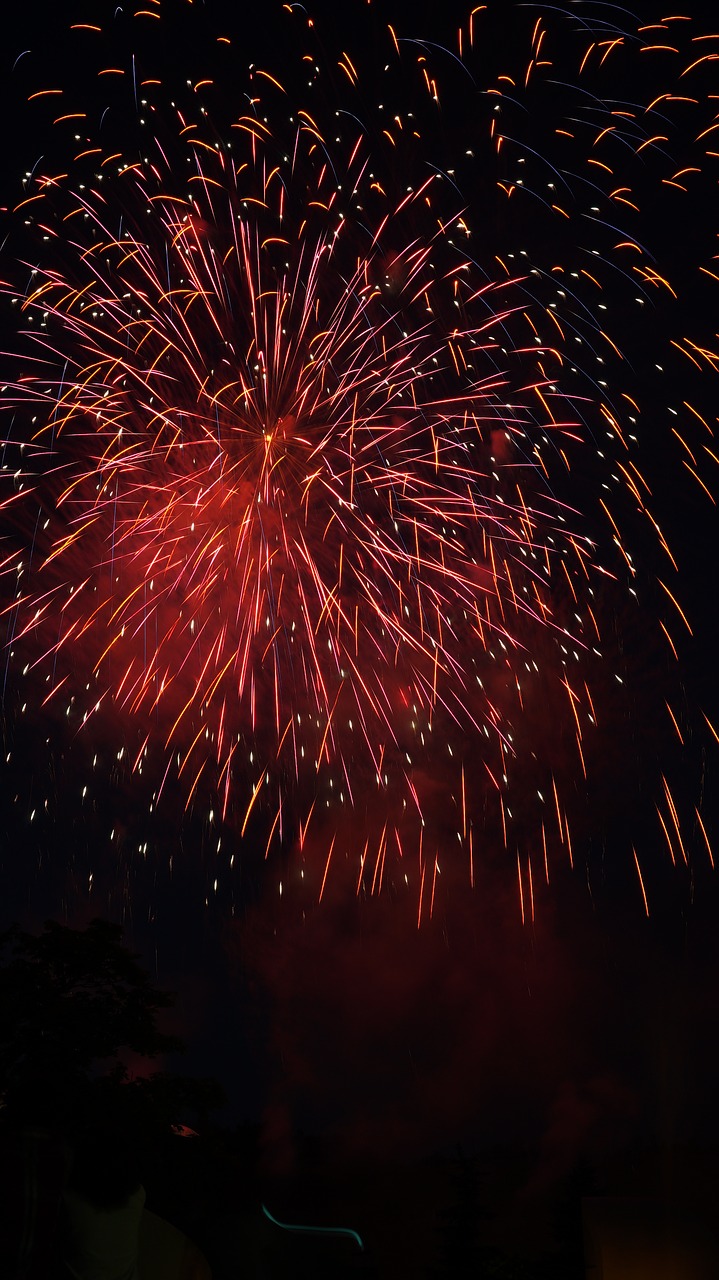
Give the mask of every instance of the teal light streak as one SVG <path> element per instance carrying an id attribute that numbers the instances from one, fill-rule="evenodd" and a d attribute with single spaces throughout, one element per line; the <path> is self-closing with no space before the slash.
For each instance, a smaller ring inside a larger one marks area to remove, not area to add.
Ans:
<path id="1" fill-rule="evenodd" d="M 263 1202 L 262 1210 L 266 1218 L 277 1227 L 287 1231 L 320 1235 L 332 1235 L 349 1237 L 357 1243 L 360 1251 L 364 1251 L 364 1244 L 359 1234 L 351 1228 L 337 1227 L 327 1227 L 284 1223 L 275 1218 Z"/>

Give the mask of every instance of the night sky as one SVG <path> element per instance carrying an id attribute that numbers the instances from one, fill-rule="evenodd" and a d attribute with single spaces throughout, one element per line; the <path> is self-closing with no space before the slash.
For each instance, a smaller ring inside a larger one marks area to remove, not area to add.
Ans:
<path id="1" fill-rule="evenodd" d="M 718 386 L 710 358 L 687 359 L 671 341 L 715 344 L 716 284 L 705 272 L 716 253 L 718 160 L 705 156 L 683 191 L 662 183 L 662 174 L 696 164 L 696 135 L 714 120 L 713 102 L 675 111 L 657 153 L 619 148 L 617 186 L 630 177 L 640 210 L 617 210 L 679 295 L 650 285 L 640 312 L 607 247 L 619 239 L 603 208 L 591 233 L 602 247 L 601 292 L 579 280 L 576 332 L 607 306 L 606 326 L 624 361 L 607 349 L 606 374 L 642 406 L 633 454 L 647 482 L 652 511 L 677 562 L 671 578 L 655 534 L 613 474 L 625 445 L 603 446 L 589 373 L 571 386 L 586 435 L 569 471 L 557 463 L 550 490 L 606 555 L 615 577 L 595 598 L 603 654 L 581 658 L 596 701 L 596 729 L 585 738 L 587 777 L 579 770 L 570 704 L 557 693 L 555 640 L 522 631 L 523 653 L 538 662 L 521 717 L 512 703 L 516 754 L 509 773 L 516 834 L 505 842 L 483 765 L 486 737 L 448 714 L 438 727 L 463 760 L 474 839 L 471 886 L 466 841 L 458 840 L 458 768 L 428 751 L 412 773 L 437 841 L 438 875 L 428 856 L 423 903 L 394 862 L 378 892 L 365 880 L 357 895 L 357 851 L 383 820 L 361 756 L 349 754 L 360 802 L 322 820 L 302 842 L 308 792 L 290 788 L 285 842 L 265 859 L 266 817 L 238 802 L 224 824 L 208 819 L 212 794 L 184 807 L 183 778 L 170 780 L 162 806 L 152 807 L 161 763 L 154 757 L 140 777 L 124 762 L 153 727 L 112 706 L 83 730 L 42 705 L 40 681 L 20 674 L 43 640 L 30 635 L 26 657 L 4 659 L 4 772 L 0 779 L 0 920 L 36 927 L 48 915 L 79 927 L 97 915 L 120 921 L 160 985 L 178 991 L 175 1028 L 189 1043 L 184 1068 L 218 1076 L 229 1094 L 228 1118 L 262 1123 L 266 1160 L 279 1170 L 292 1168 L 300 1132 L 329 1136 L 353 1158 L 418 1159 L 456 1147 L 528 1150 L 527 1187 L 552 1187 L 581 1161 L 606 1169 L 628 1151 L 716 1144 L 719 1119 L 714 1094 L 719 986 L 716 883 L 695 810 L 717 848 L 719 746 L 706 721 L 719 725 L 715 667 L 717 624 L 715 505 L 717 439 L 687 410 L 672 419 L 668 407 L 690 402 L 714 427 Z M 543 274 L 525 287 L 547 315 L 552 264 L 580 261 L 589 202 L 581 128 L 562 152 L 555 133 L 581 106 L 573 35 L 548 8 L 493 3 L 466 72 L 441 46 L 455 50 L 463 6 L 391 3 L 306 6 L 316 18 L 315 55 L 327 70 L 315 100 L 363 114 L 389 204 L 439 164 L 447 165 L 438 212 L 465 210 L 477 280 L 485 282 L 498 256 L 524 249 Z M 5 131 L 2 182 L 3 380 L 18 383 L 17 351 L 33 350 L 18 330 L 8 293 L 28 286 L 23 260 L 73 276 L 73 256 L 53 223 L 49 245 L 17 212 L 23 173 L 67 166 L 68 131 L 47 129 L 48 99 L 25 100 L 41 88 L 70 85 L 107 153 L 140 154 L 144 142 L 130 86 L 131 66 L 163 81 L 152 101 L 168 103 L 190 77 L 216 79 L 205 100 L 218 136 L 246 105 L 247 65 L 266 67 L 303 106 L 300 18 L 271 3 L 240 19 L 228 3 L 162 5 L 162 20 L 135 18 L 111 4 L 57 6 L 53 17 L 30 0 L 4 28 L 2 90 Z M 505 83 L 508 143 L 499 155 L 487 139 L 494 100 L 482 90 L 506 70 L 525 74 L 533 24 L 540 13 L 562 30 L 546 41 L 559 70 L 543 94 Z M 535 793 L 552 771 L 573 837 L 550 845 L 551 882 L 536 874 L 529 903 L 528 857 L 542 861 Z M 617 60 L 616 98 L 648 100 L 671 86 L 648 63 L 658 54 Z M 11 560 L 34 539 L 38 507 L 24 501 L 2 511 L 4 545 Z M 422 138 L 382 144 L 374 105 L 383 92 L 394 111 L 414 112 Z M 540 192 L 553 165 L 562 164 L 569 218 L 519 190 L 499 192 L 525 171 L 527 188 Z M 638 570 L 629 578 L 598 502 L 606 490 Z M 33 411 L 21 402 L 2 415 L 12 466 Z M 403 66 L 383 81 L 386 23 L 421 44 L 403 45 Z M 416 56 L 439 68 L 441 110 L 419 93 Z M 579 7 L 589 23 L 632 24 L 623 11 L 591 3 Z M 405 289 L 401 248 L 383 258 L 388 293 Z M 530 357 L 507 356 L 513 389 L 533 377 Z M 50 513 L 58 491 L 40 468 L 40 507 Z M 92 657 L 88 641 L 72 648 L 71 680 Z M 99 23 L 105 33 L 93 44 L 70 21 Z M 675 587 L 692 635 L 656 580 Z M 335 837 L 332 869 L 318 901 L 331 830 Z M 344 50 L 358 71 L 359 90 L 337 63 Z M 682 855 L 663 779 L 667 780 L 687 856 Z M 687 4 L 698 32 L 708 31 L 700 4 Z M 412 213 L 404 234 L 425 235 L 419 214 Z M 101 65 L 125 68 L 126 78 L 96 75 Z M 572 324 L 557 341 L 570 363 Z M 592 103 L 588 120 L 598 135 L 602 104 Z M 213 34 L 231 36 L 234 65 Z M 508 678 L 494 676 L 493 695 L 502 700 Z M 493 442 L 498 461 L 510 465 L 509 447 Z M 675 661 L 661 632 L 662 621 L 678 647 Z M 4 579 L 3 608 L 16 589 L 13 577 Z M 413 827 L 406 861 L 418 867 Z M 118 186 L 116 214 L 131 220 Z M 693 46 L 681 30 L 683 66 Z M 694 86 L 707 92 L 707 69 Z"/>

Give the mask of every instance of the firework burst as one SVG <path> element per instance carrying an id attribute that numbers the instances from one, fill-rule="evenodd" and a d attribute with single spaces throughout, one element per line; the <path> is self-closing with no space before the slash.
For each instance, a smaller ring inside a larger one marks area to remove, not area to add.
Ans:
<path id="1" fill-rule="evenodd" d="M 528 30 L 528 61 L 482 86 L 470 72 L 479 42 L 477 11 L 460 30 L 458 53 L 439 50 L 387 33 L 394 80 L 414 108 L 367 104 L 358 62 L 343 51 L 334 70 L 348 85 L 341 112 L 331 111 L 316 50 L 302 56 L 310 80 L 302 97 L 286 91 L 284 76 L 252 65 L 225 125 L 206 109 L 223 72 L 192 81 L 180 107 L 151 69 L 101 68 L 128 81 L 128 137 L 141 127 L 141 152 L 102 144 L 70 102 L 54 121 L 59 131 L 78 130 L 69 174 L 36 166 L 17 209 L 36 241 L 28 283 L 5 285 L 21 315 L 26 350 L 6 386 L 6 612 L 11 686 L 30 687 L 36 714 L 64 719 L 70 732 L 110 741 L 131 772 L 151 777 L 153 809 L 181 792 L 185 808 L 203 802 L 214 825 L 264 850 L 312 847 L 311 878 L 320 898 L 335 864 L 349 865 L 358 890 L 377 892 L 387 879 L 412 883 L 421 913 L 431 910 L 441 858 L 454 838 L 471 882 L 488 845 L 512 854 L 524 912 L 557 852 L 572 859 L 572 796 L 591 763 L 596 687 L 606 683 L 602 612 L 633 592 L 636 574 L 621 515 L 646 527 L 671 566 L 638 457 L 637 407 L 604 311 L 618 289 L 639 309 L 652 291 L 673 291 L 637 234 L 639 194 L 622 176 L 650 156 L 640 179 L 683 189 L 697 167 L 677 168 L 666 152 L 672 111 L 700 110 L 700 100 L 653 89 L 644 105 L 602 102 L 601 84 L 618 60 L 650 54 L 677 59 L 676 79 L 691 71 L 677 50 L 666 52 L 670 22 L 628 35 L 587 7 L 580 24 L 568 14 L 555 40 L 541 7 Z M 459 65 L 477 116 L 452 142 L 466 173 L 493 178 L 492 214 L 479 229 L 496 252 L 476 251 L 478 212 L 451 167 L 428 162 L 441 147 L 441 74 Z M 533 95 L 563 110 L 544 153 L 513 132 Z M 527 194 L 535 201 L 538 255 L 503 249 Z M 672 855 L 683 844 L 669 787 L 661 816 Z M 299 10 L 288 19 L 310 39 L 312 25 Z M 661 583 L 672 609 L 682 614 L 666 572 Z M 689 360 L 712 365 L 696 346 Z M 558 80 L 558 61 L 575 77 Z"/>

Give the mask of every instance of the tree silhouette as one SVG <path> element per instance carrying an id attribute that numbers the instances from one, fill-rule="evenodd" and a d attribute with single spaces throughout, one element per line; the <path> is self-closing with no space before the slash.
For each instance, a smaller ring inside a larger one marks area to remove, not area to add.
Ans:
<path id="1" fill-rule="evenodd" d="M 27 933 L 14 926 L 0 936 L 0 1099 L 8 1115 L 44 1104 L 46 1109 L 67 1106 L 90 1091 L 124 1107 L 153 1114 L 164 1123 L 175 1123 L 187 1108 L 204 1112 L 222 1104 L 221 1090 L 211 1081 L 194 1081 L 160 1072 L 140 1081 L 130 1081 L 121 1055 L 128 1050 L 149 1060 L 183 1048 L 182 1042 L 158 1028 L 158 1015 L 173 1004 L 173 995 L 157 990 L 135 956 L 123 946 L 121 927 L 95 919 L 85 930 L 75 930 L 48 920 L 39 936 Z"/>

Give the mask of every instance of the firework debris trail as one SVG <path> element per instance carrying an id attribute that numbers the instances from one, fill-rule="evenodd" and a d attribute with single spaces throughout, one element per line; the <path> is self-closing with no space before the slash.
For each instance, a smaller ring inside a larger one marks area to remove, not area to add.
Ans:
<path id="1" fill-rule="evenodd" d="M 108 91 L 109 113 L 61 76 L 26 95 L 53 115 L 53 140 L 8 215 L 24 250 L 3 268 L 5 304 L 19 314 L 3 399 L 4 611 L 7 703 L 42 722 L 65 722 L 69 736 L 106 742 L 131 777 L 150 777 L 150 805 L 203 806 L 219 848 L 292 849 L 291 866 L 321 899 L 340 863 L 360 894 L 406 884 L 421 918 L 431 915 L 443 859 L 461 860 L 472 885 L 483 858 L 501 856 L 515 875 L 523 917 L 556 859 L 573 860 L 572 833 L 594 756 L 606 685 L 621 678 L 617 657 L 606 654 L 605 619 L 632 604 L 642 583 L 630 537 L 653 542 L 661 606 L 653 620 L 675 654 L 685 629 L 676 562 L 655 517 L 641 451 L 656 447 L 657 425 L 643 421 L 625 344 L 678 287 L 643 241 L 645 202 L 691 200 L 715 170 L 716 111 L 704 83 L 719 42 L 676 17 L 628 31 L 626 13 L 589 3 L 574 11 L 524 5 L 509 49 L 487 56 L 506 5 L 478 6 L 445 48 L 380 22 L 381 48 L 331 53 L 302 5 L 279 15 L 299 52 L 249 66 L 242 41 L 216 37 L 205 75 L 180 82 L 154 72 L 145 31 L 169 20 L 153 0 L 131 16 L 72 25 L 84 64 Z M 705 466 L 715 447 L 703 410 L 687 399 L 670 412 L 686 481 L 712 502 Z M 656 807 L 672 862 L 690 858 L 677 803 L 663 777 Z M 691 373 L 714 373 L 717 356 L 699 341 L 671 334 Z M 692 831 L 712 857 L 698 807 Z M 632 84 L 636 102 L 615 95 L 617 81 Z M 681 712 L 666 704 L 681 743 Z M 643 896 L 642 858 L 632 851 Z"/>

